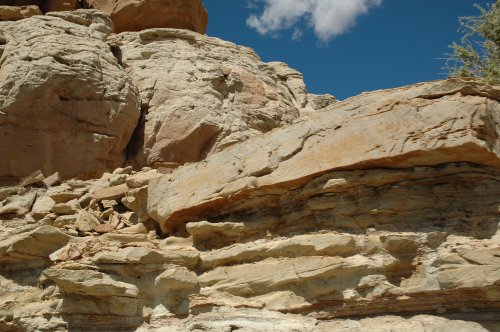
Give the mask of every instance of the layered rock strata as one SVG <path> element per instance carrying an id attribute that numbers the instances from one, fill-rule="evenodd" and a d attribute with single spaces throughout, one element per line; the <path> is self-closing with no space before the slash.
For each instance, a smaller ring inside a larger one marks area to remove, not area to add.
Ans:
<path id="1" fill-rule="evenodd" d="M 0 287 L 0 327 L 7 331 L 28 331 L 40 326 L 49 331 L 86 331 L 90 328 L 100 331 L 223 330 L 272 331 L 361 331 L 408 330 L 498 331 L 500 303 L 500 238 L 498 210 L 500 203 L 498 140 L 499 89 L 473 81 L 451 79 L 361 95 L 311 115 L 304 115 L 298 123 L 255 137 L 166 175 L 154 170 L 133 171 L 131 167 L 121 168 L 96 180 L 59 181 L 57 174 L 46 179 L 38 171 L 14 186 L 4 186 L 0 192 Z M 343 138 L 359 133 L 359 128 L 365 128 L 351 146 Z M 195 180 L 197 190 L 186 190 Z"/>

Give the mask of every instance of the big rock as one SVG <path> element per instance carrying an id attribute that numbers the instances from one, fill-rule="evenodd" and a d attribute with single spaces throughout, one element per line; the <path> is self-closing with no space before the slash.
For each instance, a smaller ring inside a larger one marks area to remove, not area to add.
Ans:
<path id="1" fill-rule="evenodd" d="M 114 24 L 115 32 L 132 31 L 138 31 L 151 28 L 165 28 L 188 29 L 199 33 L 204 34 L 206 30 L 208 19 L 208 14 L 203 4 L 202 0 L 86 0 L 91 7 L 102 10 L 109 14 Z"/>
<path id="2" fill-rule="evenodd" d="M 152 29 L 139 32 L 121 33 L 110 40 L 120 51 L 121 60 L 126 71 L 134 80 L 141 94 L 142 110 L 142 122 L 137 131 L 129 155 L 133 164 L 140 166 L 161 164 L 167 162 L 181 164 L 198 161 L 229 146 L 295 121 L 301 113 L 311 109 L 302 75 L 285 64 L 277 62 L 263 63 L 251 49 L 233 44 L 216 38 L 211 38 L 184 30 L 164 29 Z M 325 103 L 314 104 L 323 107 Z M 335 100 L 331 96 L 330 103 Z"/>
<path id="3" fill-rule="evenodd" d="M 36 15 L 40 15 L 42 14 L 40 10 L 37 6 L 0 6 L 0 21 L 14 21 L 30 17 Z"/>
<path id="4" fill-rule="evenodd" d="M 309 192 L 308 184 L 314 179 L 336 170 L 363 170 L 371 168 L 406 169 L 418 166 L 434 166 L 447 163 L 464 162 L 493 167 L 500 167 L 500 142 L 498 138 L 500 130 L 500 91 L 496 88 L 472 81 L 452 79 L 391 90 L 365 94 L 334 105 L 308 119 L 282 129 L 252 139 L 214 155 L 206 161 L 181 168 L 170 177 L 153 180 L 149 186 L 148 213 L 166 229 L 174 228 L 184 222 L 217 214 L 248 210 L 254 205 L 262 208 L 263 202 L 270 207 L 284 204 L 283 198 L 274 199 L 278 194 L 293 190 L 300 198 L 299 187 Z M 350 186 L 349 180 L 338 179 L 331 182 L 334 192 L 341 192 L 341 188 Z M 422 199 L 432 205 L 435 201 L 424 195 Z M 464 200 L 469 191 L 464 187 Z M 287 199 L 296 195 L 286 194 Z"/>
<path id="5" fill-rule="evenodd" d="M 86 1 L 76 0 L 4 0 L 0 2 L 1 5 L 16 6 L 37 6 L 42 12 L 61 11 L 66 11 L 73 10 L 84 7 Z"/>
<path id="6" fill-rule="evenodd" d="M 3 55 L 0 64 L 0 155 L 0 176 L 23 177 L 38 169 L 48 176 L 58 171 L 63 178 L 97 176 L 106 170 L 120 166 L 125 161 L 125 150 L 139 117 L 139 108 L 137 91 L 130 79 L 122 70 L 117 60 L 104 40 L 111 31 L 111 21 L 104 14 L 91 11 L 57 12 L 52 16 L 38 16 L 14 22 L 0 22 Z"/>
<path id="7" fill-rule="evenodd" d="M 1 0 L 0 6 L 36 6 L 44 13 L 59 11 L 70 11 L 82 8 L 88 9 L 93 8 L 106 12 L 111 18 L 113 22 L 115 32 L 132 31 L 138 31 L 151 28 L 167 28 L 186 29 L 203 34 L 205 33 L 208 21 L 208 14 L 203 4 L 202 0 Z M 7 18 L 11 21 L 13 16 L 22 18 L 33 15 L 33 9 L 24 8 L 21 13 L 16 14 L 12 12 L 22 11 L 13 7 L 10 9 L 0 10 L 0 20 Z"/>

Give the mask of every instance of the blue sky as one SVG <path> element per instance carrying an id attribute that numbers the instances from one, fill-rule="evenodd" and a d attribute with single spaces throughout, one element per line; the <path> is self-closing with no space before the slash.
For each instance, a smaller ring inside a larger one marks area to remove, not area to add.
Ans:
<path id="1" fill-rule="evenodd" d="M 203 0 L 210 16 L 207 35 L 221 38 L 255 49 L 264 61 L 282 61 L 303 72 L 309 93 L 331 93 L 341 100 L 363 92 L 400 86 L 423 81 L 444 78 L 444 57 L 450 43 L 459 40 L 461 36 L 458 32 L 458 16 L 477 15 L 478 11 L 473 6 L 474 2 L 483 5 L 493 0 Z M 346 13 L 324 8 L 300 8 L 305 4 L 317 2 L 323 3 L 358 2 L 358 8 L 345 9 Z M 342 33 L 349 24 L 355 20 L 355 24 Z M 266 7 L 269 13 L 263 16 Z M 363 8 L 363 2 L 368 6 Z"/>

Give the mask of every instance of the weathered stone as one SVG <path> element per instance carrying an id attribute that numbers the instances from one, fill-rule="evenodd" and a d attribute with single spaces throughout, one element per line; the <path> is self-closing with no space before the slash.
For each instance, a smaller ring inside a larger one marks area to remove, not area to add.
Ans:
<path id="1" fill-rule="evenodd" d="M 214 38 L 205 37 L 192 32 L 170 29 L 155 29 L 134 33 L 122 33 L 111 38 L 111 43 L 120 49 L 122 62 L 139 89 L 142 101 L 143 119 L 129 148 L 130 161 L 137 167 L 152 165 L 160 169 L 167 163 L 176 165 L 200 160 L 227 147 L 294 121 L 307 104 L 307 93 L 301 74 L 282 63 L 263 63 L 252 50 Z"/>
<path id="2" fill-rule="evenodd" d="M 88 232 L 92 231 L 95 227 L 101 224 L 98 218 L 96 217 L 92 214 L 82 209 L 79 213 L 77 218 L 75 224 L 76 229 L 82 232 Z"/>
<path id="3" fill-rule="evenodd" d="M 113 174 L 113 175 L 110 180 L 109 185 L 112 186 L 116 186 L 124 184 L 126 182 L 127 176 L 126 174 Z"/>
<path id="4" fill-rule="evenodd" d="M 6 199 L 8 197 L 12 195 L 17 194 L 24 189 L 20 187 L 0 187 L 0 201 L 2 201 Z"/>
<path id="5" fill-rule="evenodd" d="M 21 180 L 19 184 L 21 187 L 25 187 L 31 185 L 43 182 L 43 180 L 46 178 L 40 170 L 38 170 L 34 172 L 22 179 Z"/>
<path id="6" fill-rule="evenodd" d="M 265 259 L 272 257 L 295 257 L 299 252 L 301 256 L 347 256 L 354 255 L 359 252 L 354 239 L 352 236 L 336 234 L 315 234 L 313 235 L 303 235 L 284 240 L 278 240 L 260 244 L 261 243 L 249 244 L 251 243 L 238 244 L 217 250 L 213 250 L 202 254 L 201 259 L 202 265 L 205 269 L 209 269 L 223 265 L 231 265 Z"/>
<path id="7" fill-rule="evenodd" d="M 23 6 L 6 6 L 0 5 L 0 21 L 15 21 L 23 19 L 28 18 L 35 15 L 40 15 L 42 14 L 38 6 L 31 5 Z"/>
<path id="8" fill-rule="evenodd" d="M 54 282 L 66 293 L 73 294 L 78 294 L 87 296 L 104 297 L 110 296 L 131 297 L 133 298 L 138 296 L 139 292 L 136 286 L 122 282 L 114 280 L 107 275 L 99 272 L 87 270 L 80 270 L 48 269 L 43 272 L 45 277 Z"/>
<path id="9" fill-rule="evenodd" d="M 395 330 L 399 332 L 424 332 L 445 331 L 468 332 L 485 332 L 489 330 L 479 323 L 463 321 L 464 320 L 451 320 L 441 317 L 425 315 L 418 315 L 410 318 L 404 318 L 396 316 L 385 316 L 373 318 L 366 318 L 358 320 L 337 320 L 330 322 L 320 322 L 317 326 L 317 331 L 348 332 L 359 332 L 368 331 L 379 332 Z"/>
<path id="10" fill-rule="evenodd" d="M 61 203 L 55 204 L 52 208 L 52 212 L 53 212 L 59 215 L 72 215 L 77 213 L 81 208 L 79 203 L 77 199 L 74 199 L 70 201 L 65 203 Z"/>
<path id="11" fill-rule="evenodd" d="M 201 221 L 199 222 L 193 222 L 186 224 L 186 231 L 190 234 L 194 236 L 210 236 L 214 233 L 221 233 L 228 237 L 235 236 L 239 235 L 247 229 L 243 223 L 212 223 L 205 221 Z"/>
<path id="12" fill-rule="evenodd" d="M 61 215 L 56 218 L 53 223 L 53 226 L 60 228 L 70 228 L 75 229 L 76 227 L 76 221 L 78 217 L 78 215 Z"/>
<path id="13" fill-rule="evenodd" d="M 368 259 L 359 256 L 355 256 L 345 259 L 334 257 L 323 257 L 313 256 L 311 257 L 301 257 L 290 259 L 269 259 L 261 262 L 228 267 L 220 267 L 201 275 L 199 279 L 202 287 L 201 294 L 209 294 L 215 291 L 222 291 L 239 296 L 258 295 L 278 290 L 287 284 L 296 289 L 299 287 L 304 296 L 311 297 L 331 293 L 333 289 L 349 288 L 346 284 L 353 283 L 360 274 L 368 275 L 384 267 L 382 262 Z M 321 279 L 326 283 L 321 287 Z M 329 279 L 328 284 L 325 282 Z"/>
<path id="14" fill-rule="evenodd" d="M 66 203 L 73 200 L 78 199 L 82 196 L 82 192 L 78 191 L 69 191 L 72 189 L 68 186 L 58 186 L 60 187 L 55 187 L 48 190 L 46 196 L 48 196 L 52 199 L 57 203 Z"/>
<path id="15" fill-rule="evenodd" d="M 123 228 L 124 227 L 117 227 L 118 230 L 119 228 L 119 233 L 130 234 L 147 234 L 149 231 L 147 227 L 142 223 L 138 223 L 138 224 L 131 226 Z"/>
<path id="16" fill-rule="evenodd" d="M 61 179 L 59 174 L 60 173 L 56 172 L 55 173 L 47 177 L 43 180 L 43 183 L 48 187 L 50 187 L 58 185 L 61 183 Z"/>
<path id="17" fill-rule="evenodd" d="M 148 185 L 150 181 L 161 176 L 165 176 L 163 174 L 159 173 L 155 170 L 151 170 L 153 171 L 144 172 L 140 172 L 133 175 L 128 176 L 126 180 L 126 185 L 127 183 L 128 188 L 133 189 L 143 187 Z"/>
<path id="18" fill-rule="evenodd" d="M 439 273 L 437 276 L 440 286 L 444 289 L 465 288 L 478 288 L 490 286 L 500 286 L 500 265 L 484 266 L 477 266 L 471 265 L 469 266 L 465 266 L 454 269 L 450 269 Z"/>
<path id="19" fill-rule="evenodd" d="M 42 197 L 37 198 L 31 212 L 32 216 L 36 219 L 40 219 L 51 213 L 54 206 L 56 204 L 54 200 L 50 197 L 46 196 L 42 196 Z"/>
<path id="20" fill-rule="evenodd" d="M 132 173 L 133 169 L 133 167 L 132 166 L 128 166 L 123 168 L 121 167 L 118 168 L 113 171 L 112 175 L 130 175 Z"/>
<path id="21" fill-rule="evenodd" d="M 7 42 L 2 57 L 0 95 L 0 134 L 3 138 L 0 144 L 0 176 L 23 177 L 39 169 L 45 174 L 59 172 L 62 178 L 96 176 L 123 163 L 125 156 L 125 148 L 135 127 L 139 114 L 139 108 L 136 90 L 129 78 L 122 70 L 109 47 L 102 39 L 106 37 L 106 33 L 101 31 L 101 26 L 111 27 L 111 23 L 105 15 L 92 11 L 75 11 L 58 16 L 37 16 L 14 22 L 0 22 L 0 29 Z M 76 24 L 76 20 L 87 25 Z"/>
<path id="22" fill-rule="evenodd" d="M 126 196 L 122 198 L 121 203 L 129 209 L 135 212 L 140 219 L 140 220 L 144 222 L 148 220 L 149 216 L 147 212 L 147 195 L 148 193 L 147 186 L 143 186 L 145 187 L 129 190 Z"/>
<path id="23" fill-rule="evenodd" d="M 304 185 L 313 177 L 338 169 L 361 169 L 381 167 L 402 168 L 424 165 L 435 165 L 460 161 L 498 167 L 500 163 L 498 141 L 500 106 L 498 102 L 500 91 L 487 85 L 473 81 L 452 79 L 364 95 L 334 105 L 306 121 L 255 138 L 215 155 L 204 162 L 180 168 L 168 178 L 159 178 L 151 181 L 149 187 L 148 214 L 166 230 L 173 228 L 191 218 L 200 218 L 222 208 L 242 202 L 235 197 L 245 198 L 258 194 L 260 190 L 281 192 Z"/>
<path id="24" fill-rule="evenodd" d="M 30 212 L 37 196 L 37 192 L 29 192 L 21 196 L 22 195 L 9 196 L 2 207 L 0 207 L 0 216 L 5 215 L 14 215 L 21 216 L 25 215 Z"/>
<path id="25" fill-rule="evenodd" d="M 189 290 L 194 291 L 198 284 L 198 279 L 196 273 L 187 269 L 183 267 L 170 267 L 158 276 L 155 280 L 155 287 L 160 291 L 166 292 L 179 291 Z"/>
<path id="26" fill-rule="evenodd" d="M 105 188 L 95 190 L 92 194 L 92 198 L 98 201 L 105 200 L 114 200 L 122 198 L 128 191 L 128 188 L 126 184 L 121 184 L 121 185 Z"/>
<path id="27" fill-rule="evenodd" d="M 131 247 L 109 252 L 100 252 L 93 259 L 96 264 L 157 264 L 170 263 L 182 265 L 189 267 L 194 267 L 197 263 L 199 259 L 199 252 L 191 248 L 187 248 L 176 250 L 172 249 L 168 250 L 155 250 L 139 247 Z"/>
<path id="28" fill-rule="evenodd" d="M 114 26 L 117 33 L 125 31 L 138 31 L 153 28 L 167 28 L 188 29 L 199 33 L 204 34 L 206 29 L 208 19 L 208 15 L 201 0 L 101 0 L 85 0 L 94 8 L 99 9 L 108 13 L 113 21 Z"/>
<path id="29" fill-rule="evenodd" d="M 500 245 L 499 247 L 487 249 L 476 248 L 467 250 L 462 253 L 461 252 L 461 256 L 470 262 L 474 264 L 489 265 L 496 265 L 500 266 Z"/>
<path id="30" fill-rule="evenodd" d="M 50 226 L 42 226 L 30 232 L 22 233 L 1 241 L 0 244 L 0 260 L 3 268 L 9 268 L 11 263 L 22 262 L 26 264 L 24 268 L 36 265 L 37 266 L 44 265 L 47 261 L 50 254 L 62 247 L 72 238 L 65 234 L 58 229 Z"/>
<path id="31" fill-rule="evenodd" d="M 140 86 L 145 127 L 155 129 L 147 136 L 151 149 L 134 157 L 136 139 L 144 131 L 140 124 L 127 152 L 137 166 L 143 157 L 157 169 L 145 168 L 135 173 L 122 159 L 113 166 L 102 157 L 99 160 L 109 172 L 94 180 L 63 180 L 61 185 L 47 184 L 37 172 L 26 188 L 16 186 L 21 175 L 5 177 L 0 173 L 0 209 L 8 214 L 0 218 L 0 331 L 496 331 L 500 325 L 500 228 L 499 88 L 467 79 L 451 79 L 368 93 L 340 103 L 332 97 L 307 94 L 301 75 L 281 63 L 262 64 L 246 49 L 186 31 L 157 29 L 111 36 L 112 52 L 115 59 L 108 59 L 109 49 L 101 48 L 100 66 L 89 67 L 89 53 L 80 54 L 85 43 L 100 47 L 112 28 L 103 14 L 94 11 L 53 12 L 16 22 L 0 22 L 0 52 L 28 56 L 19 62 L 49 62 L 43 79 L 34 76 L 21 65 L 21 73 L 28 77 L 7 78 L 12 86 L 0 84 L 9 94 L 17 79 L 24 92 L 8 100 L 37 98 L 40 103 L 20 116 L 28 125 L 33 119 L 51 120 L 55 104 L 48 103 L 53 92 L 56 100 L 61 90 L 44 90 L 32 97 L 39 81 L 49 77 L 50 86 L 66 86 L 74 102 L 82 102 L 81 107 L 67 107 L 69 117 L 101 108 L 102 117 L 83 118 L 81 126 L 97 125 L 99 132 L 117 138 L 110 128 L 121 117 L 112 111 L 123 102 L 130 81 L 108 69 L 120 62 Z M 43 56 L 61 48 L 59 34 L 78 55 L 71 58 L 65 72 L 69 76 L 52 76 L 52 63 L 36 57 L 43 47 Z M 200 124 L 201 129 L 170 149 L 201 163 L 182 165 L 184 161 L 170 161 L 155 148 L 160 137 L 176 140 L 190 131 L 183 129 Z M 200 156 L 199 142 L 206 143 L 206 124 L 215 124 L 221 130 L 206 155 Z M 44 10 L 52 6 L 86 6 L 85 1 L 32 0 Z M 78 158 L 81 147 L 74 145 L 73 135 L 80 127 L 60 136 L 73 146 L 70 157 Z M 99 98 L 80 100 L 77 89 L 98 88 Z M 156 221 L 149 219 L 147 205 L 169 235 L 160 241 Z M 4 36 L 4 31 L 15 25 L 27 31 Z M 51 149 L 36 149 L 38 159 L 55 152 Z M 23 144 L 9 144 L 9 150 L 22 152 Z M 69 84 L 75 75 L 91 81 Z M 107 91 L 116 91 L 111 107 Z M 31 0 L 8 0 L 10 5 Z M 35 120 L 29 128 L 40 126 Z"/>

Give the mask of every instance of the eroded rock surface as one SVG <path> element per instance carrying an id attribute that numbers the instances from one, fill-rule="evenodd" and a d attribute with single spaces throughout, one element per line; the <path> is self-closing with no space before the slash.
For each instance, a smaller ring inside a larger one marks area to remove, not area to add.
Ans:
<path id="1" fill-rule="evenodd" d="M 154 180 L 149 188 L 148 212 L 165 230 L 194 218 L 207 217 L 214 213 L 218 215 L 250 210 L 252 205 L 262 210 L 262 201 L 268 208 L 289 205 L 295 206 L 304 199 L 302 191 L 310 192 L 311 197 L 319 194 L 310 188 L 320 181 L 318 189 L 329 196 L 346 197 L 345 191 L 359 181 L 376 181 L 385 195 L 394 196 L 399 191 L 423 197 L 410 203 L 415 207 L 436 206 L 434 200 L 427 201 L 428 195 L 439 195 L 439 192 L 427 193 L 416 183 L 408 182 L 403 188 L 397 179 L 407 179 L 413 175 L 421 176 L 426 172 L 412 169 L 421 166 L 441 166 L 427 170 L 460 178 L 467 177 L 467 173 L 457 170 L 456 174 L 446 164 L 465 162 L 481 166 L 469 166 L 481 169 L 487 166 L 494 168 L 485 170 L 486 177 L 495 176 L 500 163 L 500 148 L 498 136 L 500 119 L 499 91 L 489 86 L 472 81 L 451 79 L 363 95 L 335 104 L 324 111 L 288 127 L 249 140 L 215 155 L 204 162 L 181 168 L 170 177 Z M 466 201 L 469 194 L 468 186 L 475 186 L 479 183 L 476 178 L 472 181 L 452 181 L 443 183 L 459 197 L 462 193 Z M 381 205 L 378 196 L 375 205 L 362 204 L 362 209 L 382 211 L 368 214 L 373 218 L 384 213 L 384 224 L 390 224 L 386 216 L 394 208 Z M 370 196 L 370 189 L 363 185 L 364 193 L 356 190 L 356 196 Z M 316 197 L 310 204 L 318 204 L 317 209 L 322 210 L 321 197 Z M 493 180 L 486 180 L 496 195 L 498 188 Z M 352 213 L 360 213 L 357 202 L 353 202 Z M 358 173 L 334 173 L 341 170 L 356 170 Z M 496 196 L 486 191 L 484 195 L 496 200 Z M 394 189 L 390 191 L 390 182 L 394 183 Z M 351 182 L 349 174 L 356 174 Z M 373 221 L 365 221 L 367 227 Z M 345 203 L 338 208 L 346 209 Z"/>
<path id="2" fill-rule="evenodd" d="M 201 0 L 1 0 L 0 5 L 0 20 L 17 20 L 47 12 L 70 11 L 81 9 L 95 9 L 100 10 L 108 14 L 113 22 L 114 32 L 133 31 L 138 31 L 151 28 L 164 28 L 187 29 L 201 34 L 205 33 L 208 21 L 208 14 Z"/>
<path id="3" fill-rule="evenodd" d="M 15 21 L 23 19 L 28 18 L 35 15 L 40 15 L 42 14 L 40 10 L 37 6 L 2 6 L 0 2 L 0 21 Z"/>
<path id="4" fill-rule="evenodd" d="M 125 150 L 136 125 L 139 115 L 139 107 L 137 90 L 130 79 L 123 71 L 108 45 L 104 41 L 111 31 L 111 20 L 101 12 L 79 10 L 72 12 L 58 12 L 48 16 L 37 16 L 14 22 L 0 22 L 0 32 L 4 42 L 0 65 L 0 155 L 0 177 L 22 177 L 40 169 L 46 176 L 59 171 L 62 178 L 100 176 L 105 170 L 112 170 L 122 165 L 125 159 Z"/>
<path id="5" fill-rule="evenodd" d="M 500 87 L 465 79 L 450 79 L 364 94 L 339 103 L 331 96 L 313 96 L 306 91 L 301 74 L 280 63 L 262 63 L 251 50 L 185 30 L 153 29 L 110 36 L 111 24 L 104 12 L 73 10 L 0 23 L 0 138 L 0 222 L 0 331 L 419 331 L 500 331 Z M 121 1 L 94 0 L 114 10 Z M 132 167 L 125 163 L 125 147 Z M 140 107 L 143 119 L 136 127 Z"/>
<path id="6" fill-rule="evenodd" d="M 293 122 L 304 112 L 314 110 L 313 105 L 309 103 L 305 85 L 301 74 L 282 63 L 263 63 L 251 49 L 214 38 L 210 38 L 184 30 L 162 29 L 152 29 L 134 33 L 122 33 L 112 38 L 110 42 L 119 50 L 119 56 L 127 73 L 133 78 L 141 94 L 142 106 L 142 125 L 137 132 L 129 152 L 133 164 L 139 166 L 149 165 L 170 167 L 189 162 L 195 162 L 229 146 Z M 315 103 L 314 107 L 324 107 L 327 103 Z"/>
<path id="7" fill-rule="evenodd" d="M 500 304 L 500 238 L 498 210 L 500 203 L 500 177 L 498 149 L 499 89 L 473 81 L 452 79 L 361 95 L 316 113 L 304 113 L 298 122 L 218 152 L 201 162 L 183 166 L 167 176 L 149 168 L 136 172 L 131 167 L 119 168 L 95 180 L 54 181 L 56 174 L 45 179 L 40 171 L 32 173 L 17 184 L 0 189 L 0 237 L 0 328 L 9 331 L 30 331 L 41 325 L 47 330 L 87 331 L 91 315 L 93 330 L 182 331 L 191 330 L 210 331 L 232 330 L 255 331 L 422 331 L 498 331 Z M 347 138 L 361 132 L 354 142 L 349 146 Z"/>
<path id="8" fill-rule="evenodd" d="M 114 24 L 115 32 L 132 31 L 138 31 L 153 28 L 164 28 L 187 29 L 203 34 L 205 33 L 208 21 L 208 14 L 203 4 L 202 0 L 102 0 L 86 0 L 89 6 L 103 11 L 109 14 Z"/>

